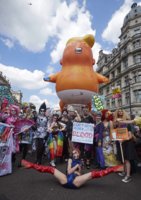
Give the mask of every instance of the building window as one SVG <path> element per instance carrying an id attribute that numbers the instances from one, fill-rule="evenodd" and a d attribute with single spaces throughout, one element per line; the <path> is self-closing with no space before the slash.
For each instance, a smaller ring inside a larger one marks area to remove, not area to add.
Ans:
<path id="1" fill-rule="evenodd" d="M 134 62 L 135 64 L 140 63 L 141 63 L 141 54 L 137 54 L 139 55 L 134 55 Z"/>
<path id="2" fill-rule="evenodd" d="M 110 90 L 109 91 L 109 86 L 107 86 L 106 90 L 107 94 L 108 94 Z"/>
<path id="3" fill-rule="evenodd" d="M 107 57 L 105 57 L 105 61 L 103 62 L 107 63 Z"/>
<path id="4" fill-rule="evenodd" d="M 118 80 L 117 82 L 117 86 L 120 86 L 121 89 L 121 80 Z"/>
<path id="5" fill-rule="evenodd" d="M 126 35 L 123 37 L 124 41 L 127 37 L 127 35 Z"/>
<path id="6" fill-rule="evenodd" d="M 135 30 L 134 28 L 134 33 L 137 34 L 141 33 L 140 32 L 140 28 L 136 28 Z"/>
<path id="7" fill-rule="evenodd" d="M 125 92 L 125 104 L 129 105 L 127 104 L 129 104 L 129 100 L 130 96 L 128 95 L 130 95 L 128 91 L 126 94 Z"/>
<path id="8" fill-rule="evenodd" d="M 120 74 L 121 72 L 121 66 L 117 68 L 117 74 Z"/>
<path id="9" fill-rule="evenodd" d="M 105 65 L 103 68 L 103 73 L 105 73 L 108 69 Z"/>
<path id="10" fill-rule="evenodd" d="M 136 83 L 137 81 L 137 72 L 134 72 L 132 78 L 133 76 L 133 82 Z"/>
<path id="11" fill-rule="evenodd" d="M 110 108 L 110 100 L 108 99 L 106 103 L 106 107 L 109 108 Z"/>
<path id="12" fill-rule="evenodd" d="M 140 103 L 141 101 L 141 89 L 137 90 L 134 91 L 135 101 L 136 103 Z"/>
<path id="13" fill-rule="evenodd" d="M 122 98 L 118 98 L 118 107 L 121 107 L 122 105 Z"/>
<path id="14" fill-rule="evenodd" d="M 127 52 L 127 48 L 126 46 L 123 50 L 123 53 L 126 54 Z"/>
<path id="15" fill-rule="evenodd" d="M 115 87 L 115 83 L 112 83 L 111 86 L 111 88 L 114 88 Z"/>
<path id="16" fill-rule="evenodd" d="M 128 75 L 124 77 L 125 87 L 128 86 L 129 86 L 129 83 L 130 85 L 132 80 Z"/>
<path id="17" fill-rule="evenodd" d="M 137 71 L 133 73 L 133 79 L 134 83 L 139 82 L 141 82 L 141 71 Z"/>
<path id="18" fill-rule="evenodd" d="M 141 82 L 141 74 L 138 74 L 137 78 L 137 82 Z"/>
<path id="19" fill-rule="evenodd" d="M 112 79 L 115 78 L 115 71 L 111 72 L 111 77 Z"/>
<path id="20" fill-rule="evenodd" d="M 112 108 L 115 108 L 115 99 L 112 99 Z"/>
<path id="21" fill-rule="evenodd" d="M 100 95 L 103 95 L 103 89 L 100 89 L 99 91 Z"/>
<path id="22" fill-rule="evenodd" d="M 123 67 L 126 68 L 128 67 L 128 58 L 125 58 L 123 61 Z"/>
<path id="23" fill-rule="evenodd" d="M 133 46 L 135 49 L 140 47 L 141 45 L 141 40 L 137 40 L 133 42 Z"/>

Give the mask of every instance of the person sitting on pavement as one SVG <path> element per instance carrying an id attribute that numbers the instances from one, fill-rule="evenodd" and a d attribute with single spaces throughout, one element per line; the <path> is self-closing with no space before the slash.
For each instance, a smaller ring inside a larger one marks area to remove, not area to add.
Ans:
<path id="1" fill-rule="evenodd" d="M 40 172 L 45 173 L 49 173 L 53 175 L 59 182 L 63 187 L 67 188 L 76 189 L 83 185 L 88 181 L 92 179 L 99 178 L 107 175 L 113 172 L 123 171 L 123 165 L 116 166 L 105 169 L 106 170 L 88 172 L 88 173 L 81 175 L 81 162 L 79 158 L 80 158 L 80 153 L 79 149 L 74 149 L 73 152 L 73 156 L 68 161 L 67 169 L 67 173 L 66 175 L 57 169 L 51 166 L 47 166 L 39 165 L 29 162 L 25 160 L 22 160 L 22 165 L 26 168 L 32 168 Z"/>

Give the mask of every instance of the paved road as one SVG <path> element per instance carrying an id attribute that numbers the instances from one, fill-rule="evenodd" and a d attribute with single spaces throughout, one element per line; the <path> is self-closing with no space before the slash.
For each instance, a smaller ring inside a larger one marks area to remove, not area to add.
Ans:
<path id="1" fill-rule="evenodd" d="M 121 182 L 121 178 L 116 174 L 111 174 L 105 177 L 98 179 L 92 180 L 85 184 L 82 188 L 75 190 L 70 189 L 66 189 L 59 185 L 59 184 L 52 175 L 40 173 L 30 169 L 19 168 L 15 167 L 13 173 L 10 175 L 0 177 L 0 200 L 67 200 L 73 200 L 77 199 L 82 200 L 135 200 L 141 200 L 141 169 L 138 169 L 137 173 L 133 175 L 133 181 L 127 184 Z M 62 172 L 65 172 L 65 164 L 59 164 L 58 167 Z"/>

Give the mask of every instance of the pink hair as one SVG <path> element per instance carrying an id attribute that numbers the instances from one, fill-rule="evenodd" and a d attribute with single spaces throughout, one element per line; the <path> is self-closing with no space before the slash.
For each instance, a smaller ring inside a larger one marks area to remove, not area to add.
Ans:
<path id="1" fill-rule="evenodd" d="M 20 110 L 19 106 L 17 106 L 12 104 L 9 106 L 10 110 L 10 115 L 13 108 L 16 112 L 17 117 L 18 115 L 20 111 Z"/>

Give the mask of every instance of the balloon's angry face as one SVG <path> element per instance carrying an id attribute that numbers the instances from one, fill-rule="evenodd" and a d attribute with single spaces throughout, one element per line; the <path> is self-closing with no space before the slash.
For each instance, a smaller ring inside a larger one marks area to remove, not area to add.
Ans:
<path id="1" fill-rule="evenodd" d="M 76 47 L 75 50 L 76 55 L 77 54 L 81 54 L 82 52 L 82 48 L 80 47 Z"/>
<path id="2" fill-rule="evenodd" d="M 67 45 L 64 51 L 62 61 L 61 59 L 61 64 L 64 66 L 62 67 L 66 66 L 77 65 L 88 66 L 92 66 L 94 63 L 94 61 L 91 48 L 86 42 L 82 41 L 74 41 L 68 44 Z"/>

